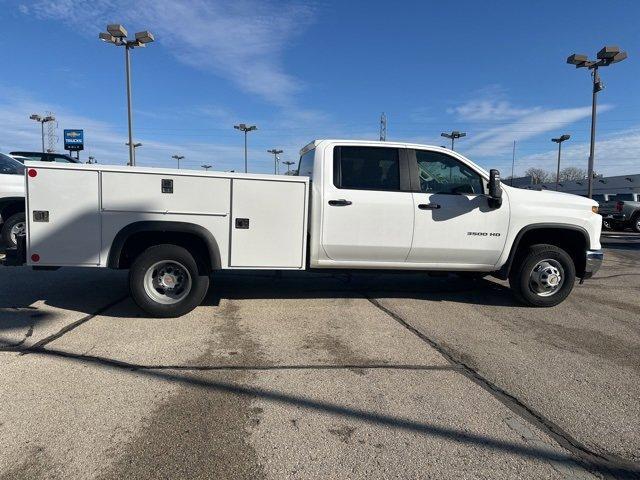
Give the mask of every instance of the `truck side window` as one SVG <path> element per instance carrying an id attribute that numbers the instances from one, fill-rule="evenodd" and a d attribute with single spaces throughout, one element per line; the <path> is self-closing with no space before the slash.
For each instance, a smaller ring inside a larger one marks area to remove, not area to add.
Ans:
<path id="1" fill-rule="evenodd" d="M 479 174 L 459 161 L 445 154 L 439 152 L 422 150 L 416 150 L 420 187 L 421 191 L 427 193 L 452 194 L 480 194 L 484 193 L 482 180 Z"/>
<path id="2" fill-rule="evenodd" d="M 348 189 L 395 191 L 400 191 L 399 156 L 398 149 L 381 147 L 357 147 L 343 146 L 334 148 L 334 158 L 339 160 L 334 162 L 334 168 L 339 168 L 339 175 L 334 175 L 334 183 L 337 188 Z"/>
<path id="3" fill-rule="evenodd" d="M 314 165 L 315 149 L 312 149 L 303 154 L 300 158 L 297 176 L 307 176 L 311 180 L 313 180 L 313 171 Z"/>

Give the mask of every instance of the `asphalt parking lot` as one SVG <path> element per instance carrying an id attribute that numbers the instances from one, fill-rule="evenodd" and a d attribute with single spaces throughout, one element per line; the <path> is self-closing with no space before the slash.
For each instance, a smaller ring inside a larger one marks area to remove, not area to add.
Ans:
<path id="1" fill-rule="evenodd" d="M 603 238 L 607 260 L 596 278 L 577 286 L 567 301 L 552 309 L 532 309 L 516 305 L 504 283 L 494 280 L 472 281 L 423 275 L 226 273 L 215 276 L 205 305 L 179 319 L 145 319 L 126 294 L 126 272 L 70 269 L 37 272 L 24 268 L 0 268 L 0 478 L 253 478 L 636 478 L 640 471 L 640 235 L 613 232 Z"/>

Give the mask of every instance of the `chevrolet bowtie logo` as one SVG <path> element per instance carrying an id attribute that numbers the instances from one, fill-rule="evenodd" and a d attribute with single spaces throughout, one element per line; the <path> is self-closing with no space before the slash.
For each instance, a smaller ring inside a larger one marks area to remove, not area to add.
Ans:
<path id="1" fill-rule="evenodd" d="M 71 132 L 67 133 L 67 136 L 73 138 L 75 138 L 81 136 L 81 134 L 77 132 L 73 131 L 75 132 Z"/>

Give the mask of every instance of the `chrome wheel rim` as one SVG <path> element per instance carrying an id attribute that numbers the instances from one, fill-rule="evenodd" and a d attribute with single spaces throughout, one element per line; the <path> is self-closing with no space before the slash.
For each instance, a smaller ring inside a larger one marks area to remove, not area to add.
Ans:
<path id="1" fill-rule="evenodd" d="M 176 304 L 186 298 L 190 292 L 192 287 L 192 280 L 189 272 L 187 268 L 179 262 L 171 260 L 166 260 L 157 262 L 147 269 L 144 276 L 144 285 L 145 291 L 150 298 L 156 302 L 161 304 L 168 305 Z"/>
<path id="2" fill-rule="evenodd" d="M 10 238 L 14 245 L 18 244 L 17 243 L 17 236 L 25 233 L 25 230 L 26 226 L 25 222 L 19 222 L 12 226 L 12 227 L 10 231 Z"/>
<path id="3" fill-rule="evenodd" d="M 561 264 L 557 260 L 551 259 L 545 259 L 538 262 L 533 268 L 530 273 L 529 286 L 530 290 L 537 295 L 543 297 L 548 297 L 553 295 L 559 291 L 562 287 L 565 279 L 564 270 Z"/>

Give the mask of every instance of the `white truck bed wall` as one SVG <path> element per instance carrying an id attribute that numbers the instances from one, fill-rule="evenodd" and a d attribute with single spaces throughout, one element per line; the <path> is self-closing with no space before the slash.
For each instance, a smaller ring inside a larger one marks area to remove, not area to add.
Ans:
<path id="1" fill-rule="evenodd" d="M 307 177 L 287 177 L 271 175 L 238 174 L 88 165 L 45 165 L 27 162 L 27 172 L 35 170 L 36 176 L 27 175 L 27 260 L 29 265 L 48 266 L 106 266 L 110 248 L 117 234 L 126 226 L 140 221 L 179 222 L 195 224 L 209 231 L 218 245 L 222 268 L 287 269 L 305 269 L 309 183 Z M 172 180 L 172 193 L 162 191 L 162 180 Z M 34 254 L 40 258 L 37 262 L 31 258 Z"/>

